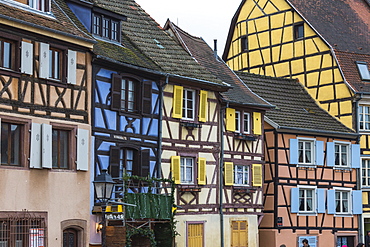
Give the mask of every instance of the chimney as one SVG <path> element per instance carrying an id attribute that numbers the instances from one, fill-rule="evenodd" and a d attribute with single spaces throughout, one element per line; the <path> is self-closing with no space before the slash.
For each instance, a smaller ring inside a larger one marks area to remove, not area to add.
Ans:
<path id="1" fill-rule="evenodd" d="M 216 59 L 218 58 L 217 53 L 217 39 L 214 39 L 214 55 Z"/>

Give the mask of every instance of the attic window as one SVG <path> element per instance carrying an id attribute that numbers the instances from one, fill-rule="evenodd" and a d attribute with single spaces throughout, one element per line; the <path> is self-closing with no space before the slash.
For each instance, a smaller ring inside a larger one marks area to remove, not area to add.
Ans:
<path id="1" fill-rule="evenodd" d="M 49 12 L 50 10 L 50 1 L 48 0 L 29 0 L 28 3 L 29 6 L 34 9 L 44 12 Z"/>
<path id="2" fill-rule="evenodd" d="M 161 45 L 161 44 L 158 40 L 154 39 L 153 39 L 156 43 L 157 46 L 162 49 L 165 47 Z"/>
<path id="3" fill-rule="evenodd" d="M 358 69 L 362 80 L 370 80 L 370 73 L 368 67 L 367 62 L 356 62 L 357 66 Z"/>
<path id="4" fill-rule="evenodd" d="M 113 19 L 109 16 L 104 15 L 99 13 L 94 13 L 93 15 L 93 19 L 92 32 L 94 35 L 99 36 L 105 39 L 109 39 L 110 40 L 119 42 L 120 40 L 120 21 L 115 19 Z"/>
<path id="5" fill-rule="evenodd" d="M 241 49 L 242 53 L 243 51 L 247 51 L 248 49 L 248 40 L 247 36 L 242 36 L 241 39 Z"/>
<path id="6" fill-rule="evenodd" d="M 303 39 L 304 35 L 304 24 L 302 23 L 298 23 L 293 25 L 294 31 L 294 38 L 295 42 L 297 40 Z"/>

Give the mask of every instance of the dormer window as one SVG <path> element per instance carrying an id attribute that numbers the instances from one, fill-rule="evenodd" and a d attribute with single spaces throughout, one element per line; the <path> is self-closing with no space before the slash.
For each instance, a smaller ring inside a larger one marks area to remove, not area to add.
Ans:
<path id="1" fill-rule="evenodd" d="M 28 0 L 28 4 L 31 8 L 44 12 L 50 12 L 50 0 Z"/>
<path id="2" fill-rule="evenodd" d="M 368 66 L 366 62 L 356 62 L 358 70 L 362 80 L 370 80 L 370 74 Z"/>
<path id="3" fill-rule="evenodd" d="M 120 27 L 120 21 L 116 19 L 114 19 L 109 16 L 104 15 L 99 13 L 94 13 L 93 16 L 93 22 L 92 29 L 93 27 L 92 33 L 97 36 L 99 36 L 105 39 L 109 39 L 110 40 L 119 42 L 120 41 L 119 37 L 120 37 L 119 33 Z"/>

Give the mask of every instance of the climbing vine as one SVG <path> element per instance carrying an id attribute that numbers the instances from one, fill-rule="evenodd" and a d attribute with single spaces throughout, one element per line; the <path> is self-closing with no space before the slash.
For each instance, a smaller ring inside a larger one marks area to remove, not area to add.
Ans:
<path id="1" fill-rule="evenodd" d="M 157 245 L 155 238 L 155 235 L 153 230 L 149 228 L 139 228 L 127 227 L 126 232 L 126 247 L 131 247 L 132 245 L 132 241 L 131 237 L 135 235 L 139 235 L 148 237 L 150 241 L 151 247 L 156 247 Z"/>

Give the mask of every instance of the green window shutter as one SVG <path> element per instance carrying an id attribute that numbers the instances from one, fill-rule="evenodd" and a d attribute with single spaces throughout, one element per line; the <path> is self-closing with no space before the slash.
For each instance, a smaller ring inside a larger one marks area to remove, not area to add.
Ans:
<path id="1" fill-rule="evenodd" d="M 175 184 L 179 184 L 181 183 L 180 174 L 180 156 L 171 156 L 171 165 L 172 177 L 175 182 Z"/>
<path id="2" fill-rule="evenodd" d="M 199 114 L 199 121 L 202 122 L 206 122 L 207 105 L 207 91 L 200 90 L 200 97 Z"/>
<path id="3" fill-rule="evenodd" d="M 253 182 L 252 180 L 253 186 L 262 186 L 262 164 L 253 164 L 252 166 L 253 178 Z"/>
<path id="4" fill-rule="evenodd" d="M 225 162 L 224 165 L 224 181 L 225 185 L 230 186 L 228 185 L 233 185 L 234 181 L 234 170 L 233 172 L 234 167 L 233 162 Z"/>
<path id="5" fill-rule="evenodd" d="M 172 117 L 175 118 L 182 118 L 183 99 L 183 87 L 181 86 L 176 86 L 175 84 L 173 94 L 173 110 Z"/>
<path id="6" fill-rule="evenodd" d="M 226 108 L 226 129 L 227 131 L 231 131 L 234 132 L 235 130 L 235 109 L 230 108 Z"/>
<path id="7" fill-rule="evenodd" d="M 205 185 L 206 183 L 206 159 L 204 158 L 198 158 L 198 184 L 201 185 Z"/>
<path id="8" fill-rule="evenodd" d="M 262 122 L 261 113 L 259 112 L 253 112 L 253 133 L 256 135 L 262 135 Z"/>

